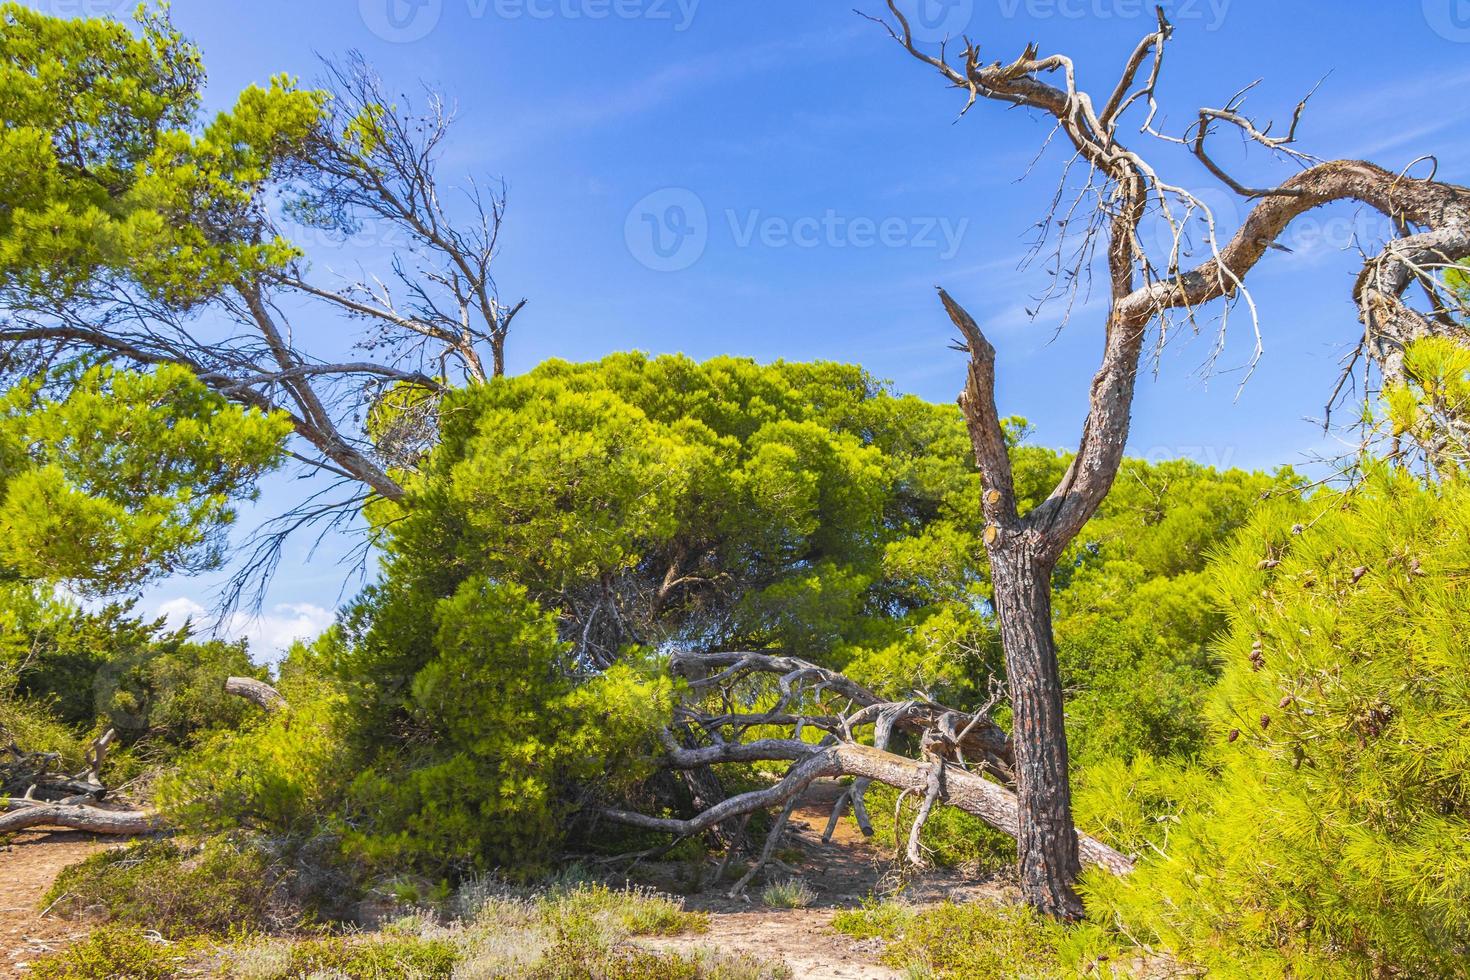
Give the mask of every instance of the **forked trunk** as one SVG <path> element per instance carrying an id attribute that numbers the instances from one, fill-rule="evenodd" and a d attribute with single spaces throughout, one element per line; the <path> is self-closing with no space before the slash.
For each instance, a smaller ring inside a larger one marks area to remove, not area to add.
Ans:
<path id="1" fill-rule="evenodd" d="M 991 550 L 992 581 L 1006 659 L 1013 714 L 1012 729 L 1020 823 L 1017 838 L 1021 889 L 1027 902 L 1043 913 L 1073 920 L 1083 916 L 1083 906 L 1073 887 L 1080 873 L 1078 840 L 1072 819 L 1063 697 L 1053 633 L 1050 584 L 1051 564 L 1025 552 L 1013 542 L 999 542 Z"/>

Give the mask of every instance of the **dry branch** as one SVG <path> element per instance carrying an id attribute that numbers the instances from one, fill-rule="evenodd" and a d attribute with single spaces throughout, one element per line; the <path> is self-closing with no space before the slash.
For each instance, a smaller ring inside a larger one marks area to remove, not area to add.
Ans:
<path id="1" fill-rule="evenodd" d="M 1160 113 L 1156 96 L 1173 28 L 1159 6 L 1156 28 L 1138 42 L 1100 111 L 1091 94 L 1079 88 L 1074 60 L 1064 54 L 1042 55 L 1033 43 L 1011 62 L 983 61 L 978 44 L 967 38 L 957 56 L 921 50 L 897 0 L 887 0 L 889 33 L 907 52 L 968 95 L 964 112 L 986 99 L 1047 116 L 1087 170 L 1085 185 L 1067 211 L 1068 164 L 1035 250 L 1054 228 L 1060 231 L 1043 305 L 1058 294 L 1070 297 L 1065 323 L 1082 281 L 1090 281 L 1097 255 L 1105 258 L 1108 292 L 1102 359 L 1092 379 L 1088 412 L 1072 463 L 1048 499 L 1019 515 L 995 391 L 996 353 L 974 319 L 942 289 L 939 296 L 970 357 L 961 403 L 985 486 L 984 533 L 1011 690 L 1016 780 L 1021 799 L 1019 837 L 1022 890 L 1032 905 L 1051 914 L 1077 918 L 1084 910 L 1072 887 L 1080 868 L 1072 818 L 1062 691 L 1051 624 L 1051 576 L 1057 561 L 1109 493 L 1125 454 L 1138 372 L 1152 325 L 1161 347 L 1174 317 L 1196 328 L 1201 309 L 1221 299 L 1221 341 L 1235 303 L 1247 305 L 1256 339 L 1252 367 L 1263 351 L 1258 314 L 1245 281 L 1294 219 L 1334 202 L 1358 202 L 1385 215 L 1396 234 L 1377 255 L 1367 257 L 1352 294 L 1364 327 L 1361 344 L 1387 381 L 1402 380 L 1404 350 L 1415 340 L 1433 335 L 1466 339 L 1452 316 L 1440 271 L 1470 254 L 1470 189 L 1400 174 L 1357 160 L 1317 162 L 1293 148 L 1308 100 L 1298 103 L 1285 135 L 1275 136 L 1241 111 L 1248 85 L 1219 108 L 1205 106 L 1185 134 L 1171 137 L 1155 127 Z M 1138 133 L 1190 151 L 1208 173 L 1253 205 L 1240 228 L 1224 241 L 1214 214 L 1198 195 L 1166 179 L 1142 153 L 1125 145 L 1122 124 L 1134 106 L 1142 110 Z M 1209 136 L 1225 126 L 1303 169 L 1274 186 L 1249 187 L 1229 175 L 1209 153 Z M 1171 239 L 1163 249 L 1147 247 L 1143 223 L 1152 216 L 1161 223 Z M 1187 267 L 1190 222 L 1206 226 L 1203 254 Z M 1430 309 L 1417 310 L 1404 298 L 1411 285 L 1423 289 Z M 1439 446 L 1420 446 L 1432 463 Z"/>
<path id="2" fill-rule="evenodd" d="M 243 698 L 250 701 L 269 713 L 273 713 L 287 707 L 287 700 L 272 686 L 251 678 L 231 677 L 226 680 L 224 687 L 226 693 Z"/>
<path id="3" fill-rule="evenodd" d="M 682 836 L 695 836 L 723 821 L 760 809 L 786 805 L 793 797 L 799 797 L 815 779 L 848 776 L 861 777 L 922 796 L 929 790 L 934 763 L 911 759 L 867 746 L 847 742 L 823 746 L 768 740 L 766 760 L 788 759 L 798 753 L 797 745 L 803 745 L 800 758 L 780 782 L 770 787 L 735 796 L 689 819 L 670 818 L 610 809 L 601 812 L 606 818 L 643 829 Z M 980 818 L 995 829 L 1015 837 L 1018 827 L 1017 799 L 1011 791 L 983 777 L 945 763 L 945 803 Z M 1133 860 L 1104 844 L 1084 835 L 1081 839 L 1082 860 L 1120 875 L 1132 872 Z M 728 755 L 729 761 L 751 761 L 758 754 L 750 751 L 761 742 L 732 748 Z"/>
<path id="4" fill-rule="evenodd" d="M 140 810 L 117 811 L 91 806 L 16 800 L 10 800 L 6 812 L 0 812 L 0 834 L 10 833 L 35 827 L 58 827 L 106 835 L 132 836 L 153 833 L 162 829 L 162 822 L 152 811 Z"/>

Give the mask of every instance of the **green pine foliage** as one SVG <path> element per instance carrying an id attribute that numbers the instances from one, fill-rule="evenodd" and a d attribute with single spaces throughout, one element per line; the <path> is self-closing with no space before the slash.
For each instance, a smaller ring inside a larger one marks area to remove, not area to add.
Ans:
<path id="1" fill-rule="evenodd" d="M 374 865 L 469 871 L 502 868 L 526 874 L 554 856 L 566 820 L 576 807 L 572 789 L 596 781 L 606 793 L 630 787 L 650 772 L 645 761 L 652 747 L 651 733 L 672 711 L 672 683 L 626 662 L 580 682 L 565 659 L 567 645 L 558 640 L 553 618 L 531 603 L 520 586 L 498 585 L 479 577 L 470 579 L 437 608 L 436 655 L 413 677 L 404 706 L 404 722 L 419 732 L 420 745 L 387 743 L 351 788 L 347 810 L 354 829 L 347 844 Z"/>
<path id="2" fill-rule="evenodd" d="M 299 253 L 267 231 L 257 212 L 262 185 L 285 174 L 323 120 L 323 96 L 298 90 L 286 77 L 243 91 L 233 109 L 205 122 L 199 119 L 205 74 L 199 53 L 170 23 L 166 7 L 140 7 L 136 33 L 114 18 L 56 18 L 16 3 L 0 4 L 0 105 L 4 106 L 4 135 L 0 139 L 0 201 L 0 294 L 12 308 L 45 310 L 56 305 L 87 309 L 95 282 L 120 277 L 148 296 L 182 309 L 215 295 L 223 284 L 286 264 Z"/>
<path id="3" fill-rule="evenodd" d="M 82 591 L 106 593 L 134 587 L 154 576 L 209 567 L 219 561 L 219 536 L 234 521 L 233 500 L 251 495 L 257 477 L 281 461 L 288 420 L 231 405 L 178 366 L 161 366 L 147 373 L 73 365 L 55 377 L 27 379 L 0 396 L 0 578 L 65 582 Z"/>
<path id="4" fill-rule="evenodd" d="M 385 557 L 382 578 L 357 601 L 338 640 L 311 654 L 352 706 L 355 732 L 344 737 L 361 773 L 341 796 L 349 847 L 377 867 L 405 863 L 434 873 L 534 866 L 552 853 L 580 807 L 634 791 L 674 697 L 658 663 L 669 647 L 779 650 L 833 666 L 895 699 L 924 693 L 960 707 L 977 701 L 1003 672 L 979 530 L 980 481 L 958 409 L 897 396 L 857 367 L 619 354 L 592 364 L 546 363 L 528 374 L 455 393 L 442 406 L 440 444 L 416 474 L 405 474 L 407 501 L 375 504 L 371 513 Z M 1215 673 L 1204 646 L 1222 620 L 1204 604 L 1203 553 L 1229 536 L 1263 492 L 1294 478 L 1137 462 L 1057 575 L 1059 634 L 1085 760 L 1106 752 L 1188 755 L 1200 744 L 1199 706 Z M 1016 469 L 1023 492 L 1039 499 L 1066 468 L 1065 456 L 1017 445 Z M 994 843 L 977 833 L 977 842 L 935 847 L 945 860 L 993 862 Z M 1129 599 L 1149 595 L 1151 617 Z"/>
<path id="5" fill-rule="evenodd" d="M 1231 627 L 1217 648 L 1225 669 L 1208 711 L 1210 742 L 1204 780 L 1191 776 L 1191 801 L 1158 797 L 1169 828 L 1163 847 L 1126 880 L 1090 879 L 1094 913 L 1126 923 L 1132 934 L 1163 945 L 1223 976 L 1470 976 L 1470 634 L 1463 628 L 1470 614 L 1470 489 L 1457 480 L 1427 487 L 1403 472 L 1382 470 L 1350 493 L 1274 500 L 1215 563 L 1215 576 Z"/>

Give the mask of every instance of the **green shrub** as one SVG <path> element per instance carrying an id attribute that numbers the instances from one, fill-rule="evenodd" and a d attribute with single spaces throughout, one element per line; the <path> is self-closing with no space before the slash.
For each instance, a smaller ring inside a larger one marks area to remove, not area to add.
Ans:
<path id="1" fill-rule="evenodd" d="M 938 867 L 966 867 L 979 874 L 1003 873 L 1013 868 L 1016 860 L 1015 839 L 995 830 L 977 817 L 949 806 L 935 806 L 921 834 L 921 842 L 926 849 L 926 857 Z M 880 784 L 872 784 L 867 793 L 867 808 L 875 834 L 873 840 L 890 853 L 895 853 L 900 838 L 906 844 L 919 801 L 911 795 L 907 798 L 902 816 L 902 823 L 895 836 L 896 805 L 900 792 Z"/>
<path id="2" fill-rule="evenodd" d="M 913 976 L 969 978 L 1008 977 L 1040 978 L 1114 975 L 1115 948 L 1098 928 L 1091 926 L 1069 927 L 1041 917 L 1027 907 L 981 902 L 962 906 L 947 903 L 938 907 L 918 909 L 892 903 L 870 904 L 861 909 L 839 911 L 832 922 L 836 930 L 859 940 L 879 939 L 885 943 L 882 961 Z"/>
<path id="3" fill-rule="evenodd" d="M 354 980 L 446 980 L 452 975 L 461 955 L 453 942 L 445 940 L 428 940 L 416 938 L 397 938 L 358 940 L 347 937 L 294 942 L 279 980 L 325 974 L 348 977 Z"/>
<path id="4" fill-rule="evenodd" d="M 261 850 L 251 847 L 236 847 L 222 838 L 192 851 L 167 841 L 148 841 L 99 853 L 63 871 L 42 901 L 64 915 L 101 915 L 109 922 L 155 930 L 167 937 L 220 936 L 262 930 L 276 924 L 280 911 L 274 871 Z"/>
<path id="5" fill-rule="evenodd" d="M 217 732 L 179 762 L 178 767 L 160 780 L 157 790 L 159 805 L 173 825 L 200 834 L 255 828 L 276 835 L 308 836 L 318 830 L 338 805 L 355 770 L 350 738 L 356 726 L 348 699 L 327 683 L 299 677 L 283 689 L 290 707 L 269 716 L 261 716 L 240 731 Z"/>
<path id="6" fill-rule="evenodd" d="M 183 976 L 198 976 L 198 972 L 190 968 L 200 958 L 201 950 L 197 944 L 160 943 L 150 939 L 137 929 L 118 927 L 106 927 L 95 930 L 84 939 L 59 952 L 43 957 L 32 963 L 26 975 L 37 980 L 174 980 Z"/>
<path id="7" fill-rule="evenodd" d="M 1093 914 L 1124 922 L 1132 934 L 1227 976 L 1470 976 L 1470 724 L 1470 486 L 1453 479 L 1428 489 L 1401 471 L 1382 471 L 1351 493 L 1277 501 L 1251 524 L 1215 567 L 1231 630 L 1218 646 L 1225 670 L 1210 712 L 1211 746 L 1194 800 L 1163 800 L 1163 810 L 1178 813 L 1163 854 L 1146 859 L 1129 878 L 1089 877 Z"/>
<path id="8" fill-rule="evenodd" d="M 791 975 L 784 968 L 761 963 L 753 957 L 702 951 L 685 954 L 663 953 L 631 947 L 609 950 L 568 943 L 555 947 L 544 962 L 524 975 L 529 980 L 691 980 L 785 980 Z"/>
<path id="9" fill-rule="evenodd" d="M 761 893 L 762 903 L 767 907 L 779 909 L 802 909 L 810 907 L 817 898 L 815 890 L 803 880 L 795 878 L 790 878 L 768 884 Z"/>
<path id="10" fill-rule="evenodd" d="M 671 711 L 672 683 L 655 669 L 620 663 L 578 684 L 565 664 L 568 646 L 558 639 L 555 618 L 527 599 L 525 589 L 474 578 L 437 606 L 436 655 L 415 674 L 410 691 L 413 722 L 434 733 L 418 745 L 383 749 L 372 768 L 355 780 L 347 808 L 354 828 L 348 843 L 370 863 L 387 868 L 415 867 L 433 873 L 506 869 L 525 876 L 534 873 L 553 855 L 576 803 L 570 789 L 595 780 L 603 793 L 632 785 L 649 770 L 644 757 L 655 730 Z"/>
<path id="11" fill-rule="evenodd" d="M 64 766 L 69 769 L 81 766 L 84 749 L 82 742 L 72 730 L 58 720 L 45 702 L 16 696 L 6 682 L 4 675 L 0 673 L 0 749 L 13 743 L 29 752 L 53 752 L 60 755 Z"/>

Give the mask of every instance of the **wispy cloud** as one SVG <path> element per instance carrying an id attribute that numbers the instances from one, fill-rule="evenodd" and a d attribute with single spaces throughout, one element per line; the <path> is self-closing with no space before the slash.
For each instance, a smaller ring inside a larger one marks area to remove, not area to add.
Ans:
<path id="1" fill-rule="evenodd" d="M 335 617 L 330 611 L 311 603 L 285 603 L 274 606 L 267 612 L 252 616 L 241 612 L 234 613 L 218 624 L 217 635 L 230 640 L 247 640 L 252 655 L 257 661 L 272 662 L 279 660 L 296 641 L 314 639 L 332 625 Z M 171 627 L 180 628 L 189 622 L 205 628 L 213 621 L 209 611 L 195 600 L 185 597 L 178 597 L 160 602 L 156 608 L 156 615 L 165 618 Z"/>
<path id="2" fill-rule="evenodd" d="M 862 33 L 858 25 L 841 30 L 816 32 L 720 51 L 708 52 L 667 65 L 652 73 L 617 86 L 604 87 L 593 93 L 582 87 L 574 93 L 539 103 L 534 114 L 496 128 L 497 138 L 514 133 L 513 141 L 496 145 L 501 152 L 524 150 L 536 143 L 568 133 L 614 124 L 651 112 L 676 101 L 692 98 L 716 84 L 767 71 L 795 61 L 825 60 L 840 57 L 849 44 Z"/>
<path id="3" fill-rule="evenodd" d="M 1470 83 L 1470 69 L 1454 73 L 1437 72 L 1385 83 L 1375 76 L 1374 84 L 1351 91 L 1333 92 L 1330 98 L 1315 100 L 1304 121 L 1304 131 L 1358 133 L 1365 137 L 1338 151 L 1349 157 L 1372 158 L 1409 144 L 1426 145 L 1426 138 L 1463 125 L 1470 116 L 1470 103 L 1452 98 L 1425 101 L 1425 92 L 1454 92 Z M 1416 121 L 1412 107 L 1428 107 L 1419 125 L 1405 125 Z M 1456 135 L 1453 147 L 1463 146 L 1463 141 Z"/>

